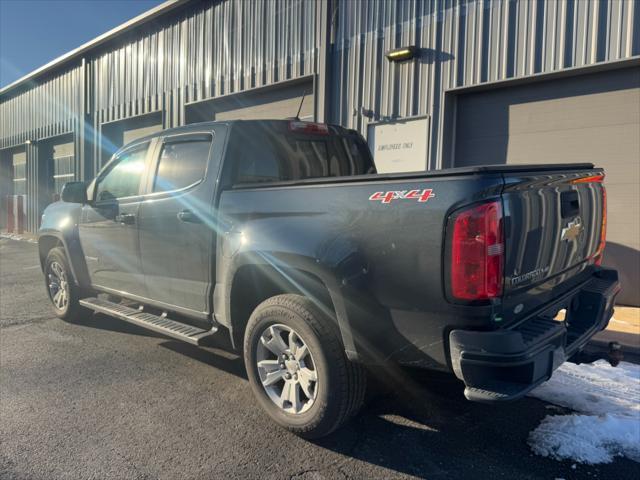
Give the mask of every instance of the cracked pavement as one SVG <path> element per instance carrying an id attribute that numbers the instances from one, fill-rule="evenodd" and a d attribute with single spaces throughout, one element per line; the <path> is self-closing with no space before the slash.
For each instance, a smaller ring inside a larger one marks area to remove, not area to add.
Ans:
<path id="1" fill-rule="evenodd" d="M 526 443 L 527 436 L 547 414 L 564 410 L 534 399 L 494 407 L 466 402 L 460 384 L 448 376 L 426 372 L 399 371 L 401 381 L 392 387 L 374 383 L 363 411 L 343 429 L 320 441 L 304 441 L 273 425 L 253 400 L 240 358 L 232 352 L 223 338 L 216 347 L 200 348 L 178 342 L 102 315 L 91 315 L 75 325 L 55 318 L 50 309 L 37 259 L 37 245 L 0 238 L 0 479 L 124 478 L 145 479 L 206 478 L 279 479 L 500 478 L 612 478 L 619 480 L 640 478 L 639 464 L 620 458 L 610 465 L 585 466 L 533 456 Z"/>

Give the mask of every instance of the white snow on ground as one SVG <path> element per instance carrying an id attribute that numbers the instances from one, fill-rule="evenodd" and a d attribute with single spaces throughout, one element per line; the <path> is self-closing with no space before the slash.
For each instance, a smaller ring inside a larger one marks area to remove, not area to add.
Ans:
<path id="1" fill-rule="evenodd" d="M 31 238 L 17 234 L 13 233 L 0 233 L 0 238 L 6 238 L 14 240 L 23 241 L 25 241 L 31 243 L 37 243 L 37 241 L 35 238 Z"/>
<path id="2" fill-rule="evenodd" d="M 529 444 L 535 453 L 560 460 L 568 459 L 587 464 L 609 463 L 617 456 L 625 456 L 640 463 L 640 365 L 623 362 L 617 367 L 611 367 L 604 359 L 594 363 L 578 365 L 566 363 L 557 370 L 549 381 L 532 391 L 529 395 L 548 402 L 575 410 L 580 413 L 568 415 L 548 415 L 530 435 Z"/>

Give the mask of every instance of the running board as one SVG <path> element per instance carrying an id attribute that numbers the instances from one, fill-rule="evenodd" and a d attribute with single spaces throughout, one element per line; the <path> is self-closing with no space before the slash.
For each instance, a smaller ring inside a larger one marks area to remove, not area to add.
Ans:
<path id="1" fill-rule="evenodd" d="M 136 325 L 165 335 L 180 340 L 196 345 L 201 345 L 204 339 L 212 336 L 217 332 L 217 328 L 213 327 L 209 330 L 202 329 L 194 326 L 169 319 L 164 314 L 160 316 L 151 314 L 125 305 L 108 301 L 94 297 L 81 299 L 79 303 L 83 306 L 97 312 L 106 314 Z"/>

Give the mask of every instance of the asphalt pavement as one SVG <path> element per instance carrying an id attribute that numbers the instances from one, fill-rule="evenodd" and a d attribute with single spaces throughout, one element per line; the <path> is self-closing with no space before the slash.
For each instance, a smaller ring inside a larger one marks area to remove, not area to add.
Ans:
<path id="1" fill-rule="evenodd" d="M 240 359 L 222 338 L 218 347 L 200 348 L 175 341 L 103 315 L 90 315 L 74 325 L 56 318 L 50 309 L 37 257 L 37 245 L 0 238 L 0 478 L 5 479 L 151 479 L 230 478 L 255 479 L 494 478 L 536 478 L 553 479 L 594 478 L 622 480 L 640 478 L 640 465 L 620 457 L 608 465 L 588 466 L 534 456 L 526 443 L 528 435 L 547 414 L 564 413 L 562 409 L 532 398 L 493 407 L 465 401 L 460 383 L 446 375 L 402 370 L 392 372 L 395 388 L 385 383 L 374 385 L 361 413 L 343 429 L 320 441 L 305 441 L 275 426 L 254 402 Z"/>

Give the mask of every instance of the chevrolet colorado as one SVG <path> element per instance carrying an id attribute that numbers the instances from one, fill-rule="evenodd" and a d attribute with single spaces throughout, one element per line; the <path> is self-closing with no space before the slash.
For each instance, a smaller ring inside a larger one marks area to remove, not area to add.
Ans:
<path id="1" fill-rule="evenodd" d="M 229 334 L 233 347 L 242 350 L 250 385 L 259 403 L 277 423 L 308 439 L 329 434 L 358 410 L 364 398 L 367 366 L 393 364 L 450 371 L 464 383 L 469 401 L 494 402 L 517 399 L 547 379 L 564 360 L 575 358 L 591 337 L 608 324 L 619 285 L 616 271 L 600 266 L 605 240 L 606 207 L 603 171 L 590 164 L 491 166 L 399 174 L 378 174 L 364 140 L 354 131 L 327 124 L 272 120 L 201 123 L 164 131 L 135 141 L 118 151 L 89 185 L 77 181 L 64 185 L 62 200 L 45 209 L 39 234 L 39 253 L 47 290 L 57 316 L 74 321 L 94 310 L 199 346 L 215 335 Z M 567 310 L 563 321 L 556 319 L 559 310 Z"/>

